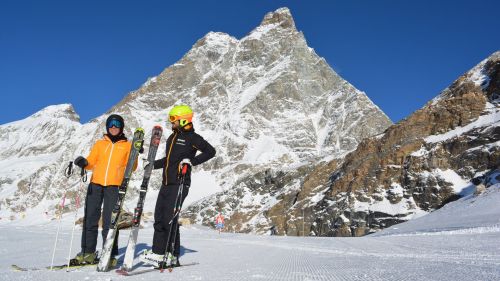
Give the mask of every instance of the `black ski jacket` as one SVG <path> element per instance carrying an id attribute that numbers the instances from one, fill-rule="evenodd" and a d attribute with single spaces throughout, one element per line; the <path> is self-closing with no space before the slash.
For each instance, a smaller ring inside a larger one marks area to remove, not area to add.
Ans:
<path id="1" fill-rule="evenodd" d="M 166 157 L 155 161 L 154 164 L 154 169 L 158 169 L 163 168 L 163 179 L 162 184 L 166 186 L 167 185 L 179 184 L 178 174 L 179 176 L 179 165 L 181 161 L 186 158 L 190 160 L 193 166 L 195 166 L 203 163 L 214 157 L 216 153 L 215 149 L 192 129 L 187 131 L 183 130 L 173 130 L 173 133 L 168 138 L 166 144 Z M 190 186 L 190 169 L 185 178 L 185 185 Z M 198 155 L 196 155 L 197 151 L 202 152 Z"/>

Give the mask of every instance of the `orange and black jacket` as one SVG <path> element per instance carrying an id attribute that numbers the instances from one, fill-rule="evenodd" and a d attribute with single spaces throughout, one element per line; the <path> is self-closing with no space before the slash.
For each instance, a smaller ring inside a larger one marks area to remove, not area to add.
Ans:
<path id="1" fill-rule="evenodd" d="M 166 157 L 155 161 L 154 164 L 154 169 L 158 169 L 163 168 L 163 178 L 162 185 L 172 185 L 179 184 L 179 180 L 178 178 L 180 161 L 184 159 L 190 159 L 193 166 L 195 166 L 203 163 L 214 157 L 216 153 L 215 149 L 205 140 L 201 136 L 194 132 L 194 128 L 189 130 L 174 130 L 167 140 L 166 147 Z M 190 170 L 184 180 L 185 185 L 190 186 Z M 197 151 L 202 152 L 196 156 Z"/>
<path id="2" fill-rule="evenodd" d="M 131 143 L 124 137 L 114 143 L 111 140 L 107 135 L 104 135 L 103 139 L 96 141 L 87 158 L 88 164 L 85 169 L 93 171 L 91 182 L 103 186 L 117 186 L 121 185 L 131 148 Z M 137 167 L 137 162 L 136 160 L 133 169 L 135 171 Z"/>

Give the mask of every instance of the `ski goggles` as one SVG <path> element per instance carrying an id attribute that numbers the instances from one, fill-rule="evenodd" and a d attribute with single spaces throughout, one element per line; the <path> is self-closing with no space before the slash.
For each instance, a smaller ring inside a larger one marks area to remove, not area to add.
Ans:
<path id="1" fill-rule="evenodd" d="M 189 121 L 190 123 L 193 115 L 192 114 L 188 114 L 186 115 L 179 116 L 169 115 L 169 120 L 172 124 L 173 123 L 178 120 L 185 119 Z"/>
<path id="2" fill-rule="evenodd" d="M 172 123 L 178 120 L 179 120 L 179 116 L 174 116 L 170 115 L 169 117 L 169 121 Z"/>
<path id="3" fill-rule="evenodd" d="M 120 120 L 114 119 L 110 121 L 109 121 L 107 125 L 108 128 L 116 127 L 117 128 L 122 128 L 123 126 L 122 122 Z"/>

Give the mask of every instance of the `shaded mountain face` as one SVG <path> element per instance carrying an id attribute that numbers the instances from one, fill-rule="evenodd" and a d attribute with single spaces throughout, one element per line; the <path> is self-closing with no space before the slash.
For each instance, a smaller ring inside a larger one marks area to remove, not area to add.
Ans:
<path id="1" fill-rule="evenodd" d="M 262 23 L 245 37 L 238 39 L 223 33 L 211 32 L 196 42 L 190 51 L 177 62 L 127 96 L 107 113 L 82 126 L 76 114 L 67 104 L 57 109 L 53 116 L 38 113 L 20 122 L 37 125 L 43 132 L 50 127 L 59 128 L 52 135 L 24 134 L 29 128 L 12 123 L 0 126 L 0 130 L 19 133 L 16 139 L 28 138 L 31 146 L 23 148 L 24 154 L 2 155 L 0 166 L 30 160 L 27 155 L 48 157 L 28 170 L 17 169 L 14 173 L 0 171 L 1 187 L 10 191 L 1 195 L 0 213 L 8 213 L 14 210 L 23 211 L 38 206 L 42 210 L 54 208 L 66 189 L 84 194 L 76 178 L 65 179 L 62 171 L 67 162 L 79 155 L 87 155 L 91 146 L 104 132 L 104 121 L 110 113 L 121 114 L 125 119 L 125 131 L 130 138 L 135 127 L 143 127 L 148 133 L 155 124 L 166 125 L 168 112 L 174 104 L 189 104 L 195 112 L 194 128 L 218 150 L 215 158 L 195 169 L 193 173 L 210 173 L 214 178 L 215 184 L 233 200 L 240 202 L 246 198 L 255 198 L 258 193 L 269 199 L 257 202 L 268 206 L 241 217 L 241 223 L 247 227 L 239 227 L 237 231 L 260 231 L 268 226 L 256 227 L 246 223 L 263 215 L 271 225 L 271 218 L 263 213 L 279 203 L 275 195 L 289 189 L 296 190 L 306 175 L 319 161 L 340 158 L 357 147 L 362 139 L 381 133 L 392 123 L 382 111 L 370 101 L 368 97 L 339 76 L 308 46 L 303 34 L 297 30 L 289 9 L 283 8 L 266 15 Z M 212 198 L 221 198 L 219 193 L 194 206 L 197 211 L 192 218 L 198 222 L 211 220 L 210 213 L 202 209 L 217 209 Z M 159 188 L 160 173 L 153 173 L 151 188 Z M 131 183 L 131 187 L 139 187 L 142 172 L 137 172 Z M 37 186 L 37 196 L 27 200 L 32 192 L 25 188 L 26 185 Z M 0 142 L 1 151 L 9 150 L 14 140 Z M 275 191 L 269 190 L 265 180 L 261 182 L 260 178 L 272 178 Z M 162 144 L 157 159 L 166 154 Z M 228 216 L 233 213 L 236 208 L 226 210 Z M 68 109 L 73 113 L 63 116 Z"/>
<path id="2" fill-rule="evenodd" d="M 432 211 L 474 189 L 469 179 L 491 169 L 497 168 L 500 162 L 500 52 L 496 52 L 487 59 L 462 76 L 433 100 L 407 118 L 387 129 L 383 134 L 366 139 L 352 152 L 346 156 L 341 165 L 330 172 L 322 199 L 312 207 L 311 214 L 310 233 L 314 235 L 327 236 L 360 236 L 410 219 Z M 319 167 L 312 173 L 317 173 L 325 168 Z"/>

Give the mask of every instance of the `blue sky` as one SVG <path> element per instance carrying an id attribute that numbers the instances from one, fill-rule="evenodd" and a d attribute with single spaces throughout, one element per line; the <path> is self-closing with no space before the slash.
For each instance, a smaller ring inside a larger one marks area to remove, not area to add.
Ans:
<path id="1" fill-rule="evenodd" d="M 405 1 L 401 0 L 359 1 L 274 1 L 270 0 L 236 1 L 169 1 L 165 0 L 151 1 L 41 1 L 1 0 L 0 5 L 0 94 L 3 99 L 0 114 L 0 124 L 24 118 L 44 107 L 53 104 L 72 103 L 84 123 L 106 112 L 129 92 L 138 88 L 150 77 L 158 75 L 161 71 L 181 58 L 197 40 L 210 31 L 222 31 L 240 39 L 259 24 L 266 13 L 285 6 L 290 8 L 298 29 L 303 31 L 310 47 L 314 48 L 341 76 L 364 92 L 396 123 L 424 105 L 463 73 L 500 48 L 500 1 L 488 0 L 462 1 Z"/>

